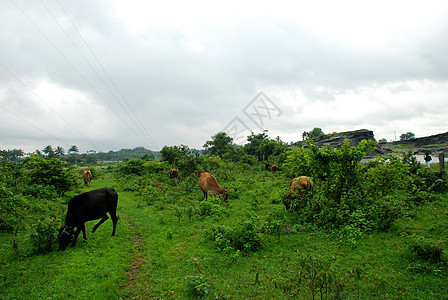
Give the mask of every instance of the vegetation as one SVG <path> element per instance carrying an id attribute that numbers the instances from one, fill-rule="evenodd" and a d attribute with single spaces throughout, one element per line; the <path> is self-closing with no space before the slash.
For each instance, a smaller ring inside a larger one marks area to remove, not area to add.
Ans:
<path id="1" fill-rule="evenodd" d="M 0 161 L 0 289 L 5 299 L 78 298 L 111 299 L 288 299 L 292 297 L 304 299 L 364 299 L 368 298 L 419 299 L 443 299 L 448 297 L 447 275 L 448 185 L 439 177 L 437 165 L 428 170 L 416 161 L 411 152 L 387 155 L 368 162 L 362 160 L 374 143 L 365 140 L 354 148 L 347 143 L 340 149 L 318 147 L 309 139 L 307 148 L 288 149 L 279 139 L 270 139 L 265 132 L 260 135 L 249 135 L 247 147 L 229 147 L 229 142 L 221 149 L 218 143 L 208 143 L 218 151 L 204 155 L 183 145 L 163 148 L 160 162 L 148 156 L 142 158 L 130 157 L 106 168 L 90 168 L 94 175 L 90 188 L 82 185 L 81 170 L 57 158 L 35 155 L 18 162 Z M 88 242 L 62 252 L 57 251 L 56 231 L 62 223 L 67 202 L 77 193 L 106 186 L 115 188 L 119 194 L 117 235 L 110 237 L 111 221 L 105 222 L 94 234 L 90 233 L 96 222 L 86 222 Z M 197 169 L 210 171 L 229 194 L 228 206 L 215 197 L 204 200 L 193 172 Z M 290 179 L 301 175 L 311 176 L 315 184 L 312 191 L 291 192 L 288 187 Z M 263 158 L 281 165 L 277 175 L 264 168 Z M 168 169 L 173 166 L 180 169 L 180 178 L 169 179 Z"/>
<path id="2" fill-rule="evenodd" d="M 400 135 L 400 140 L 408 140 L 415 139 L 415 134 L 412 132 L 406 132 L 408 133 L 404 133 Z"/>

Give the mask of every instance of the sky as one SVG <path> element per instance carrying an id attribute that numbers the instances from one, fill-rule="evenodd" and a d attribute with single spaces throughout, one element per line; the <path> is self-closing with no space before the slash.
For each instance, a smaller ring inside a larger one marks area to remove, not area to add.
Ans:
<path id="1" fill-rule="evenodd" d="M 197 1 L 77 0 L 6 0 L 0 2 L 0 39 L 0 149 L 22 149 L 26 152 L 41 150 L 48 145 L 63 147 L 66 151 L 75 144 L 82 153 L 90 150 L 106 152 L 141 147 L 157 151 L 165 146 L 184 145 L 199 149 L 217 133 L 224 131 L 238 144 L 244 144 L 248 135 L 266 130 L 269 136 L 288 143 L 302 140 L 302 133 L 317 127 L 326 133 L 366 129 L 373 130 L 376 139 L 398 140 L 401 134 L 411 131 L 418 137 L 448 132 L 448 1 L 442 1 L 243 1 Z"/>

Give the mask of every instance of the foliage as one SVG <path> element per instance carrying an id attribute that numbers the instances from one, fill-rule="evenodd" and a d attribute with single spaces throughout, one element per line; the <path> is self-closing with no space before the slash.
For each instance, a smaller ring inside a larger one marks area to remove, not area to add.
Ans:
<path id="1" fill-rule="evenodd" d="M 237 250 L 245 252 L 258 251 L 261 247 L 261 241 L 260 232 L 255 223 L 256 221 L 253 216 L 249 216 L 243 220 L 237 225 L 232 227 L 224 226 L 219 225 L 212 228 L 207 232 L 206 237 L 214 242 L 215 246 L 219 249 L 224 251 L 228 251 L 230 249 Z"/>
<path id="2" fill-rule="evenodd" d="M 198 165 L 201 161 L 201 159 L 199 151 L 192 149 L 185 145 L 178 146 L 174 146 L 168 147 L 169 146 L 164 146 L 161 151 L 161 162 L 167 162 L 168 164 L 177 168 L 182 172 L 187 175 L 192 173 L 198 169 Z"/>
<path id="3" fill-rule="evenodd" d="M 410 140 L 415 139 L 415 134 L 412 132 L 406 132 L 408 133 L 404 133 L 400 135 L 400 140 Z"/>
<path id="4" fill-rule="evenodd" d="M 24 155 L 24 151 L 20 149 L 11 149 L 13 150 L 7 149 L 9 150 L 0 150 L 0 161 L 4 161 L 2 160 L 9 161 L 16 161 Z"/>
<path id="5" fill-rule="evenodd" d="M 421 260 L 434 263 L 438 263 L 442 261 L 443 247 L 441 241 L 435 241 L 427 239 L 420 237 L 416 237 L 418 238 L 413 239 L 410 245 L 410 251 L 412 254 L 414 259 Z"/>
<path id="6" fill-rule="evenodd" d="M 347 283 L 354 276 L 358 281 L 361 276 L 362 272 L 361 268 L 357 268 L 346 274 L 338 274 L 335 265 L 335 261 L 328 260 L 313 256 L 314 255 L 302 255 L 299 259 L 298 263 L 294 268 L 298 271 L 289 278 L 273 278 L 276 287 L 281 289 L 286 292 L 291 293 L 301 298 L 315 299 L 317 296 L 321 299 L 340 299 Z"/>
<path id="7" fill-rule="evenodd" d="M 28 158 L 24 158 L 21 162 L 25 167 L 29 169 L 29 183 L 32 184 L 53 186 L 59 195 L 61 195 L 73 189 L 78 188 L 80 184 L 75 175 L 71 172 L 67 166 L 67 163 L 56 158 L 49 159 L 47 160 L 37 155 L 32 155 Z"/>
<path id="8" fill-rule="evenodd" d="M 302 134 L 303 141 L 304 140 L 315 140 L 320 138 L 325 135 L 321 128 L 315 128 L 309 132 L 304 131 Z"/>
<path id="9" fill-rule="evenodd" d="M 62 220 L 55 218 L 44 218 L 46 219 L 41 219 L 34 223 L 30 225 L 30 237 L 32 242 L 34 254 L 42 254 L 50 252 L 54 250 L 57 243 L 57 231 L 59 228 Z"/>
<path id="10" fill-rule="evenodd" d="M 269 131 L 265 130 L 261 133 L 257 134 L 252 133 L 247 138 L 248 143 L 245 144 L 243 148 L 246 154 L 256 156 L 260 162 L 262 160 L 267 160 L 274 156 L 278 156 L 284 154 L 287 150 L 288 147 L 287 144 L 281 141 L 280 138 L 274 139 L 269 138 L 267 132 Z"/>
<path id="11" fill-rule="evenodd" d="M 19 221 L 25 209 L 26 205 L 23 199 L 20 195 L 16 195 L 9 189 L 0 182 L 0 231 L 12 232 L 14 228 Z"/>
<path id="12" fill-rule="evenodd" d="M 233 144 L 233 138 L 229 137 L 225 132 L 220 132 L 212 136 L 212 141 L 207 141 L 203 146 L 205 149 L 206 153 L 213 155 L 217 155 L 222 158 L 224 154 L 228 152 L 232 152 L 234 147 Z"/>

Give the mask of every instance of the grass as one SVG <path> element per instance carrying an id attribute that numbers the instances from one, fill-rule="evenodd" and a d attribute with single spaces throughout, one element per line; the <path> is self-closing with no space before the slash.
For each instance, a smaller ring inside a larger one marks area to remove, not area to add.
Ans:
<path id="1" fill-rule="evenodd" d="M 11 245 L 12 234 L 0 234 L 0 299 L 157 299 L 189 299 L 193 298 L 226 299 L 288 299 L 292 297 L 312 299 L 311 274 L 328 274 L 332 276 L 331 287 L 342 286 L 340 297 L 346 299 L 448 299 L 446 256 L 448 229 L 448 198 L 444 194 L 439 201 L 425 203 L 417 207 L 414 216 L 397 221 L 389 232 L 376 232 L 364 235 L 350 243 L 339 236 L 337 232 L 325 232 L 297 223 L 297 213 L 284 211 L 284 223 L 288 225 L 288 231 L 282 230 L 281 236 L 260 234 L 261 248 L 255 253 L 218 248 L 207 236 L 207 232 L 218 225 L 236 227 L 251 216 L 260 224 L 274 210 L 284 208 L 278 198 L 278 191 L 289 184 L 289 178 L 252 168 L 247 170 L 222 171 L 220 185 L 231 190 L 228 208 L 221 204 L 219 200 L 211 198 L 215 214 L 202 216 L 193 214 L 190 222 L 187 212 L 182 209 L 190 205 L 199 207 L 203 193 L 196 187 L 197 177 L 192 182 L 191 192 L 186 192 L 188 184 L 168 179 L 166 174 L 155 174 L 146 184 L 157 182 L 161 197 L 149 202 L 144 197 L 142 191 L 127 191 L 123 184 L 114 180 L 113 173 L 105 171 L 92 181 L 91 189 L 107 186 L 115 188 L 119 194 L 117 235 L 111 238 L 111 221 L 105 222 L 94 234 L 90 232 L 96 222 L 86 222 L 88 241 L 66 251 L 23 257 L 16 256 Z M 441 263 L 430 263 L 416 259 L 411 250 L 412 243 L 422 241 L 438 242 L 444 250 Z M 127 271 L 134 265 L 136 256 L 142 257 L 132 281 Z M 135 237 L 140 237 L 141 242 L 135 246 Z"/>

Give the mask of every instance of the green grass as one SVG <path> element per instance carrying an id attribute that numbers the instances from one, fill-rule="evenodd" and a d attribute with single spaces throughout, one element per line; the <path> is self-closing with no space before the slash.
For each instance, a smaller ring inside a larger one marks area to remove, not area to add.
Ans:
<path id="1" fill-rule="evenodd" d="M 216 225 L 237 226 L 251 214 L 260 223 L 274 210 L 283 208 L 277 192 L 289 184 L 289 178 L 252 168 L 217 172 L 218 181 L 225 188 L 230 188 L 229 206 L 225 207 L 218 199 L 208 199 L 227 213 L 208 216 L 193 214 L 190 222 L 185 211 L 178 215 L 175 210 L 190 205 L 198 206 L 202 199 L 202 193 L 197 186 L 197 178 L 194 179 L 191 191 L 187 193 L 185 182 L 170 181 L 165 174 L 155 174 L 146 184 L 156 181 L 161 197 L 149 204 L 141 192 L 126 191 L 122 184 L 114 180 L 114 173 L 101 171 L 87 190 L 106 186 L 115 188 L 119 195 L 118 213 L 119 219 L 116 237 L 111 237 L 111 220 L 106 221 L 93 235 L 90 231 L 96 222 L 87 222 L 88 241 L 62 252 L 55 251 L 48 254 L 20 257 L 15 256 L 11 243 L 13 236 L 9 234 L 0 234 L 0 299 L 156 299 L 190 299 L 201 293 L 210 299 L 287 299 L 292 298 L 313 299 L 308 280 L 298 275 L 301 266 L 309 266 L 313 261 L 318 266 L 326 266 L 336 282 L 343 284 L 341 297 L 347 299 L 399 299 L 448 299 L 447 271 L 448 197 L 444 194 L 440 200 L 418 206 L 413 217 L 398 220 L 389 232 L 365 234 L 351 242 L 347 242 L 336 232 L 324 232 L 305 225 L 297 224 L 297 212 L 285 212 L 284 223 L 291 226 L 279 236 L 260 234 L 262 248 L 255 252 L 220 250 L 205 234 Z M 416 260 L 410 250 L 410 245 L 417 239 L 440 242 L 444 250 L 441 264 L 432 264 Z M 130 275 L 125 272 L 132 267 L 136 255 L 143 257 L 133 280 L 129 282 Z M 140 236 L 141 242 L 137 250 L 134 244 L 134 236 Z M 354 276 L 357 269 L 360 276 Z"/>

